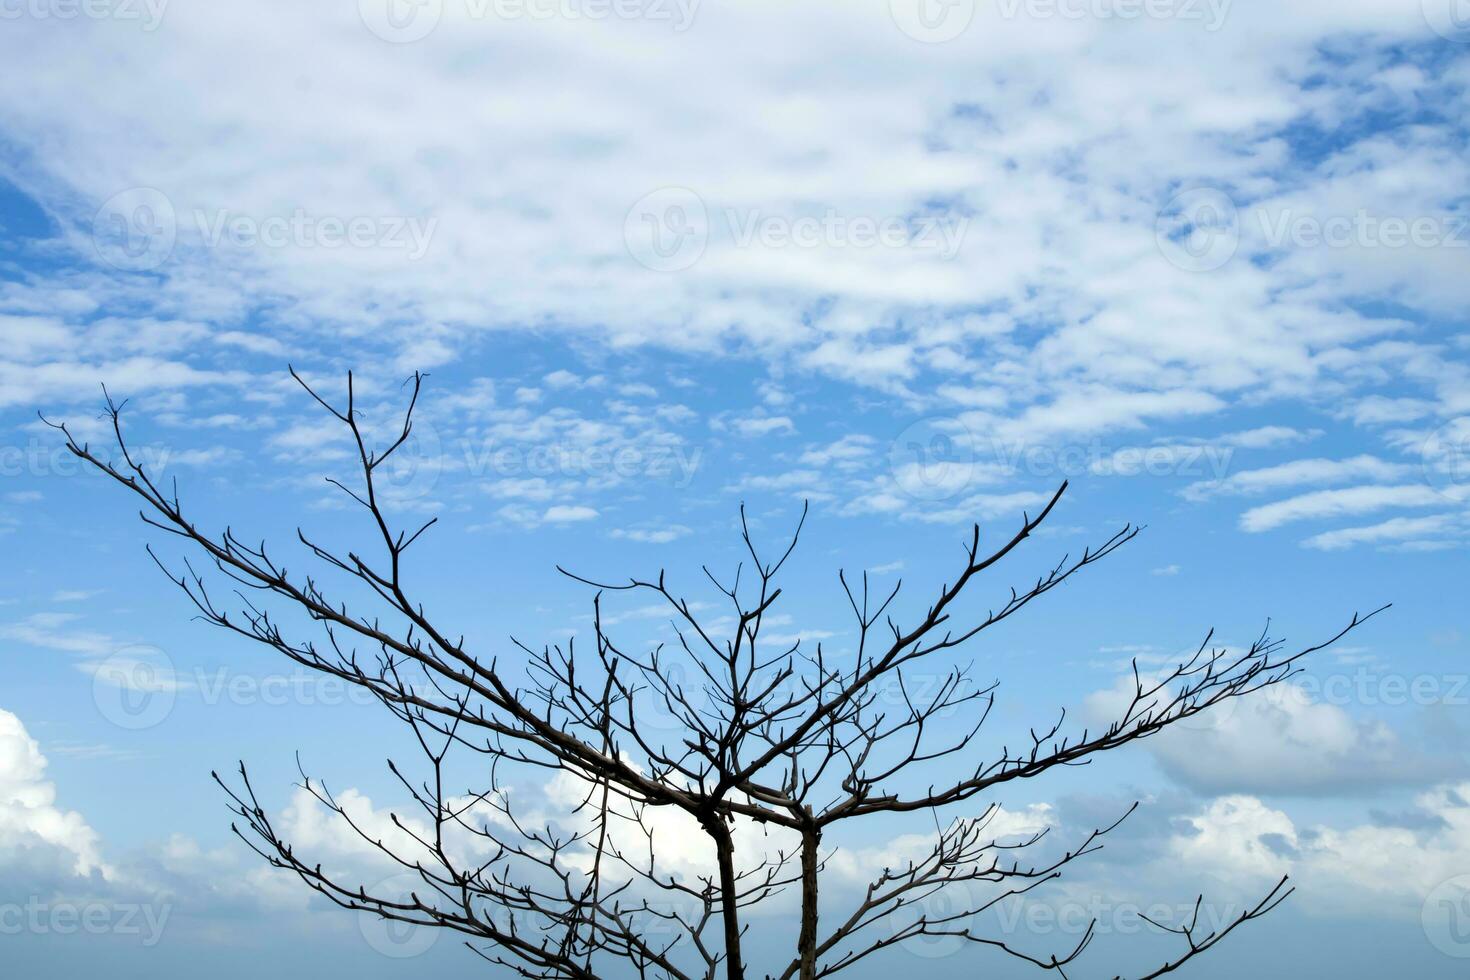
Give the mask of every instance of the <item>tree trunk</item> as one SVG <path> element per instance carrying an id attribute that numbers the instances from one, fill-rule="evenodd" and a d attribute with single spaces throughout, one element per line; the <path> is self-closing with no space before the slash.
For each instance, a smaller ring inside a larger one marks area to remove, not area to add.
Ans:
<path id="1" fill-rule="evenodd" d="M 741 936 L 737 898 L 737 887 L 733 862 L 733 842 L 730 832 L 718 815 L 713 815 L 704 820 L 704 827 L 716 843 L 718 858 L 719 880 L 727 966 L 726 971 L 726 980 L 744 980 L 744 971 L 741 953 Z"/>
<path id="2" fill-rule="evenodd" d="M 801 926 L 798 942 L 800 980 L 815 980 L 816 975 L 818 906 L 818 852 L 821 836 L 820 828 L 810 827 L 803 831 L 801 860 L 802 890 Z"/>

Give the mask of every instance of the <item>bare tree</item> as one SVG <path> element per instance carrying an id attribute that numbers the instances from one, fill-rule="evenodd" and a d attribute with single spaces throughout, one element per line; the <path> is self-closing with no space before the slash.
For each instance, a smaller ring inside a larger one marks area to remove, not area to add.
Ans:
<path id="1" fill-rule="evenodd" d="M 344 408 L 328 402 L 292 372 L 302 386 L 352 436 L 361 485 L 332 482 L 364 509 L 373 530 L 370 550 L 336 552 L 298 530 L 299 543 L 321 571 L 370 591 L 376 610 L 356 614 L 315 574 L 290 574 L 265 545 L 202 529 L 127 448 L 118 403 L 106 400 L 119 455 L 108 460 L 59 424 L 69 450 L 141 498 L 146 523 L 184 539 L 232 587 L 227 607 L 187 558 L 179 572 L 148 551 L 209 622 L 365 691 L 410 731 L 423 756 L 419 771 L 388 763 L 413 803 L 391 837 L 362 823 L 322 783 L 303 774 L 303 785 L 350 830 L 416 883 L 408 895 L 376 893 L 296 852 L 260 804 L 243 763 L 236 780 L 218 780 L 232 801 L 236 833 L 269 862 L 342 907 L 463 934 L 473 951 L 526 977 L 587 978 L 625 972 L 684 980 L 746 977 L 748 910 L 788 889 L 800 897 L 795 949 L 764 975 L 805 980 L 833 975 L 908 940 L 933 936 L 1012 957 L 1064 976 L 1094 937 L 1091 925 L 1066 950 L 1029 950 L 979 928 L 981 914 L 1055 879 L 1119 824 L 1101 827 L 1044 860 L 1021 860 L 1046 831 L 1010 838 L 990 831 L 998 807 L 975 804 L 1002 785 L 1087 760 L 1293 675 L 1299 660 L 1367 620 L 1357 615 L 1327 642 L 1291 653 L 1264 634 L 1242 652 L 1228 653 L 1206 638 L 1192 657 L 1159 675 L 1133 670 L 1133 691 L 1115 721 L 1100 730 L 1066 731 L 1065 713 L 990 756 L 975 742 L 994 705 L 995 686 L 977 687 L 955 653 L 1135 537 L 1131 526 L 1057 565 L 980 617 L 959 613 L 959 599 L 986 572 L 1016 551 L 1051 514 L 1066 485 L 998 547 L 983 549 L 977 524 L 957 569 L 914 623 L 903 624 L 892 611 L 902 584 L 881 592 L 837 574 L 854 622 L 854 646 L 840 655 L 797 642 L 764 643 L 761 630 L 783 593 L 777 581 L 800 536 L 800 522 L 779 555 L 763 557 L 741 510 L 742 538 L 750 562 L 727 578 L 702 570 L 727 607 L 727 634 L 717 634 L 663 574 L 608 583 L 564 572 L 594 588 L 592 646 L 517 647 L 529 666 L 519 685 L 435 619 L 404 577 L 404 555 L 435 522 L 401 531 L 391 522 L 376 479 L 381 467 L 410 439 L 422 378 L 415 374 L 401 426 L 379 451 L 365 431 L 349 374 Z M 819 895 L 835 829 L 854 820 L 920 811 L 935 829 L 928 853 L 883 870 L 858 894 Z M 614 591 L 650 593 L 666 606 L 677 641 L 647 651 L 624 648 L 605 627 L 603 597 Z M 1145 976 L 1169 973 L 1284 900 L 1291 890 L 1284 878 L 1255 905 L 1212 927 L 1159 925 L 1182 939 L 1178 953 Z M 528 816 L 516 804 L 508 773 L 530 771 L 561 778 L 577 790 L 576 802 L 554 818 Z M 704 842 L 708 871 L 681 874 L 661 858 L 671 819 Z M 315 640 L 288 635 L 282 610 L 305 614 L 321 631 Z M 449 782 L 464 759 L 479 784 L 458 790 Z M 931 897 L 960 895 L 937 911 Z M 915 671 L 938 681 L 918 690 Z"/>

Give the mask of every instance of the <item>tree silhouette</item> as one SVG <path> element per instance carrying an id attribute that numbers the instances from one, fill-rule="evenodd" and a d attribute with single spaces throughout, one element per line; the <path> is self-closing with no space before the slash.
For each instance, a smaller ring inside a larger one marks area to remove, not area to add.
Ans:
<path id="1" fill-rule="evenodd" d="M 342 907 L 463 934 L 471 950 L 526 977 L 591 978 L 618 971 L 683 980 L 746 977 L 747 910 L 790 888 L 801 897 L 796 948 L 764 975 L 805 980 L 832 975 L 910 939 L 933 936 L 1014 957 L 1063 976 L 1093 940 L 1092 925 L 1066 950 L 1030 951 L 978 928 L 979 915 L 1057 878 L 1068 865 L 1094 851 L 1127 813 L 1044 860 L 1022 860 L 1047 831 L 1008 837 L 992 832 L 997 805 L 941 822 L 940 811 L 979 800 L 1001 785 L 1076 764 L 1290 677 L 1302 657 L 1335 641 L 1374 614 L 1358 616 L 1327 642 L 1291 653 L 1264 634 L 1245 651 L 1229 653 L 1205 640 L 1191 658 L 1158 675 L 1133 671 L 1133 695 L 1107 728 L 1066 733 L 1065 713 L 992 756 L 978 752 L 975 740 L 993 707 L 995 686 L 977 687 L 952 654 L 1134 538 L 1133 526 L 1056 565 L 979 618 L 960 615 L 957 602 L 980 576 L 1016 551 L 1051 514 L 1066 485 L 998 547 L 984 551 L 976 524 L 951 584 L 941 586 L 918 621 L 904 625 L 890 613 L 902 583 L 882 593 L 838 573 L 855 628 L 855 647 L 839 656 L 795 642 L 762 643 L 762 627 L 783 594 L 777 579 L 802 534 L 800 521 L 777 558 L 762 558 L 741 508 L 741 533 L 750 564 L 727 579 L 702 570 L 728 607 L 728 630 L 720 635 L 664 576 L 603 582 L 562 571 L 593 588 L 593 646 L 518 647 L 528 662 L 519 685 L 434 618 L 404 578 L 404 555 L 437 519 L 409 531 L 391 524 L 376 481 L 379 470 L 410 438 L 423 377 L 415 374 L 397 437 L 379 451 L 363 429 L 350 374 L 345 408 L 332 405 L 292 371 L 298 383 L 351 434 L 362 485 L 333 482 L 369 515 L 373 554 L 334 551 L 297 532 L 319 573 L 291 575 L 262 544 L 200 529 L 185 512 L 175 486 L 165 490 L 127 448 L 119 403 L 106 399 L 119 456 L 106 460 L 58 423 L 69 450 L 141 498 L 145 523 L 186 540 L 232 588 L 226 608 L 187 558 L 180 573 L 148 551 L 209 622 L 365 691 L 410 731 L 422 755 L 420 771 L 388 762 L 412 801 L 410 816 L 393 814 L 391 835 L 365 823 L 319 781 L 302 773 L 305 788 L 349 830 L 415 882 L 408 895 L 376 893 L 296 852 L 260 804 L 243 762 L 236 780 L 216 778 L 232 800 L 236 833 L 269 862 Z M 928 853 L 881 870 L 859 894 L 818 895 L 834 849 L 822 842 L 839 824 L 922 811 L 935 833 Z M 652 593 L 668 610 L 678 642 L 646 651 L 621 647 L 605 627 L 602 596 L 611 591 Z M 1158 926 L 1180 936 L 1182 948 L 1145 978 L 1170 973 L 1291 894 L 1284 878 L 1255 905 L 1208 929 L 1198 923 Z M 565 812 L 542 818 L 522 811 L 508 788 L 510 772 L 539 772 L 571 793 Z M 670 827 L 702 840 L 708 872 L 682 873 L 666 866 Z M 368 588 L 376 609 L 360 615 L 329 591 L 320 571 Z M 451 790 L 450 753 L 474 760 L 482 785 Z M 321 630 L 316 639 L 299 639 L 277 609 L 303 613 Z M 967 714 L 973 720 L 959 727 L 942 721 Z M 933 681 L 921 691 L 916 671 Z"/>

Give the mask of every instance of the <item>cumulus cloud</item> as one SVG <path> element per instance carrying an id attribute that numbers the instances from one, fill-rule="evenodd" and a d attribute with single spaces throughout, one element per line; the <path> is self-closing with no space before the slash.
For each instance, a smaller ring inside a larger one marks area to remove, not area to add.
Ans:
<path id="1" fill-rule="evenodd" d="M 446 805 L 462 814 L 462 825 L 446 827 L 445 850 L 459 866 L 473 866 L 495 852 L 496 845 L 476 831 L 484 829 L 509 841 L 522 840 L 504 811 L 507 807 L 522 828 L 555 828 L 565 838 L 581 833 L 586 841 L 594 841 L 595 809 L 585 805 L 595 786 L 574 773 L 561 770 L 540 783 L 502 791 L 494 803 L 473 797 L 447 798 Z M 654 856 L 659 875 L 686 881 L 718 874 L 715 853 L 695 817 L 673 807 L 649 807 L 637 820 L 628 804 L 615 797 L 609 804 L 615 817 L 609 822 L 606 843 L 609 853 L 623 853 L 636 865 L 647 858 L 650 833 L 657 844 Z M 341 875 L 358 877 L 369 884 L 399 867 L 305 789 L 300 787 L 280 813 L 280 834 L 303 858 L 321 862 Z M 438 860 L 420 841 L 434 840 L 434 832 L 415 803 L 408 807 L 376 802 L 355 787 L 333 792 L 331 797 L 363 834 L 397 854 L 435 866 Z M 792 831 L 765 828 L 746 818 L 737 818 L 732 828 L 739 869 L 754 868 L 765 860 L 796 853 L 799 839 Z M 565 867 L 585 872 L 591 869 L 595 855 L 591 843 L 569 847 L 560 859 Z M 604 866 L 610 880 L 632 881 L 635 891 L 646 886 L 617 862 L 609 861 Z M 529 882 L 538 871 L 534 865 L 517 866 Z"/>
<path id="2" fill-rule="evenodd" d="M 1307 893 L 1317 914 L 1370 911 L 1418 914 L 1426 898 L 1447 879 L 1470 866 L 1470 783 L 1446 783 L 1416 796 L 1411 821 L 1366 823 L 1341 827 L 1302 824 L 1254 796 L 1227 796 L 1210 802 L 1200 811 L 1185 818 L 1186 833 L 1175 836 L 1166 847 L 1180 864 L 1232 881 L 1262 881 L 1290 873 Z"/>
<path id="3" fill-rule="evenodd" d="M 1377 792 L 1391 787 L 1422 786 L 1464 774 L 1468 769 L 1460 757 L 1462 746 L 1416 732 L 1406 734 L 1381 721 L 1356 717 L 1337 701 L 1411 700 L 1409 694 L 1393 695 L 1389 685 L 1376 682 L 1377 674 L 1332 675 L 1321 681 L 1314 677 L 1276 685 L 1247 697 L 1227 700 L 1146 740 L 1143 744 L 1168 777 L 1200 794 L 1278 794 L 1318 796 Z M 1091 694 L 1086 701 L 1087 716 L 1094 724 L 1106 724 L 1120 715 L 1133 692 L 1131 673 L 1110 688 Z M 1173 662 L 1165 653 L 1133 653 L 1140 663 Z M 1431 725 L 1432 719 L 1420 715 L 1407 722 Z M 1461 743 L 1463 735 L 1456 730 L 1448 735 L 1449 742 Z"/>
<path id="4" fill-rule="evenodd" d="M 45 776 L 47 764 L 39 746 L 16 715 L 0 709 L 0 858 L 13 859 L 19 854 L 35 850 L 48 851 L 64 857 L 64 863 L 78 876 L 100 875 L 105 879 L 113 873 L 101 860 L 99 837 L 80 813 L 58 808 L 56 788 Z"/>
<path id="5" fill-rule="evenodd" d="M 1470 784 L 1448 780 L 1413 794 L 1406 809 L 1389 813 L 1374 808 L 1324 817 L 1315 807 L 1307 818 L 1299 805 L 1243 792 L 1202 798 L 1177 794 L 1147 794 L 1141 806 L 1107 837 L 1107 847 L 1070 867 L 1062 881 L 1027 898 L 1079 918 L 1079 935 L 1089 916 L 1102 916 L 1102 933 L 1127 927 L 1134 910 L 1156 908 L 1160 919 L 1188 922 L 1197 895 L 1204 896 L 1203 922 L 1227 920 L 1253 904 L 1285 874 L 1300 894 L 1292 903 L 1301 913 L 1340 925 L 1344 919 L 1395 920 L 1411 923 L 1417 941 L 1422 917 L 1446 912 L 1428 901 L 1470 866 Z M 1051 847 L 1116 819 L 1138 797 L 1130 796 L 1066 796 L 1044 810 Z"/>
<path id="6" fill-rule="evenodd" d="M 209 848 L 179 832 L 168 833 L 124 854 L 103 854 L 103 840 L 85 816 L 60 804 L 62 794 L 48 777 L 46 756 L 15 714 L 0 708 L 0 878 L 5 884 L 7 955 L 23 964 L 36 961 L 36 946 L 58 935 L 86 934 L 105 938 L 119 954 L 153 949 L 166 940 L 173 951 L 200 942 L 207 948 L 239 944 L 246 921 L 275 937 L 299 931 L 319 942 L 341 926 L 341 918 L 316 904 L 294 876 L 270 868 L 232 847 Z M 44 950 L 45 962 L 68 963 L 88 956 L 86 946 Z M 328 859 L 340 855 L 344 839 L 339 829 L 327 838 Z M 95 760 L 127 758 L 92 746 L 84 755 Z M 28 916 L 55 928 L 16 929 Z M 314 829 L 292 813 L 293 829 Z M 69 927 L 65 915 L 83 925 Z M 393 827 L 373 825 L 388 834 Z"/>
<path id="7" fill-rule="evenodd" d="M 1435 758 L 1416 740 L 1405 739 L 1383 722 L 1356 719 L 1340 706 L 1316 702 L 1304 688 L 1289 683 L 1205 714 L 1197 728 L 1164 733 L 1149 748 L 1166 772 L 1184 784 L 1206 793 L 1252 792 L 1257 793 L 1320 794 L 1375 790 L 1392 785 L 1420 785 L 1463 767 L 1449 758 Z"/>
<path id="8" fill-rule="evenodd" d="M 929 832 L 897 835 L 877 845 L 837 849 L 826 866 L 851 885 L 860 885 L 871 881 L 884 869 L 896 869 L 919 863 L 931 853 L 936 834 Z M 1013 844 L 1027 840 L 1051 827 L 1057 821 L 1054 809 L 1050 804 L 1038 803 L 1011 809 L 999 807 L 988 815 L 983 836 L 1002 845 Z"/>

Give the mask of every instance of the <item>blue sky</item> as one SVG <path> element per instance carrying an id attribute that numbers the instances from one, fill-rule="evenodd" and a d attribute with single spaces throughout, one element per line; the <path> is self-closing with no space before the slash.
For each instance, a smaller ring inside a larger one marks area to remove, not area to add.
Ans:
<path id="1" fill-rule="evenodd" d="M 1065 478 L 1072 486 L 1044 531 L 970 602 L 972 613 L 1129 521 L 1148 526 L 1140 537 L 972 649 L 976 678 L 1003 682 L 988 734 L 998 746 L 1067 709 L 1080 727 L 1104 718 L 1131 660 L 1157 671 L 1214 630 L 1221 645 L 1244 647 L 1263 629 L 1305 645 L 1386 601 L 1395 608 L 1312 660 L 1292 686 L 1100 761 L 1007 790 L 1006 826 L 1069 835 L 1146 801 L 1105 850 L 1005 928 L 1031 949 L 1066 947 L 1079 909 L 1107 924 L 1080 975 L 1136 970 L 1166 949 L 1130 912 L 1208 895 L 1215 911 L 1237 908 L 1290 872 L 1299 893 L 1194 967 L 1194 975 L 1460 976 L 1470 952 L 1470 630 L 1463 593 L 1470 525 L 1470 380 L 1467 107 L 1470 29 L 1450 0 L 1269 3 L 1105 0 L 999 3 L 518 3 L 326 4 L 28 0 L 0 6 L 0 549 L 0 936 L 17 976 L 259 976 L 406 976 L 430 963 L 467 971 L 479 964 L 446 936 L 412 959 L 267 871 L 235 840 L 211 772 L 247 760 L 263 798 L 324 861 L 361 862 L 293 790 L 297 757 L 380 821 L 399 803 L 381 760 L 404 745 L 377 707 L 197 623 L 142 550 L 150 537 L 121 493 L 77 468 L 37 411 L 105 441 L 100 384 L 126 399 L 128 435 L 209 526 L 290 544 L 298 524 L 343 543 L 368 530 L 324 479 L 348 474 L 344 443 L 286 373 L 288 364 L 338 398 L 351 369 L 369 423 L 389 432 L 414 370 L 428 373 L 416 434 L 391 477 L 392 510 L 406 522 L 438 518 L 410 567 L 418 591 L 483 653 L 517 663 L 510 635 L 535 646 L 589 633 L 590 595 L 553 566 L 607 578 L 661 569 L 714 610 L 699 570 L 739 561 L 738 505 L 772 543 L 812 504 L 775 630 L 839 652 L 852 640 L 836 569 L 903 583 L 908 613 L 951 577 L 970 523 L 1004 536 Z M 833 874 L 855 889 L 924 830 L 922 821 L 853 833 Z M 873 967 L 959 976 L 986 958 L 906 943 Z M 611 610 L 630 643 L 668 637 L 649 603 L 623 597 Z M 777 907 L 759 928 L 777 946 L 789 909 Z"/>

